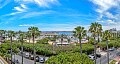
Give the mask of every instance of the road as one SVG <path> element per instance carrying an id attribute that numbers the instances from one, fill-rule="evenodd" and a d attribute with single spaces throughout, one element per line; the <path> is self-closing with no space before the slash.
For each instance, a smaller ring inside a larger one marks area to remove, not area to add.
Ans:
<path id="1" fill-rule="evenodd" d="M 109 57 L 109 61 L 110 61 L 116 57 L 116 55 L 117 57 L 119 52 L 120 54 L 120 49 L 116 49 L 118 50 L 115 50 L 111 52 L 110 51 Z M 97 63 L 96 64 L 107 64 L 107 55 L 106 55 L 102 56 L 102 57 L 97 59 L 96 61 Z M 102 63 L 100 63 L 100 62 L 101 62 Z"/>
<path id="2" fill-rule="evenodd" d="M 32 60 L 28 60 L 30 59 L 23 58 L 23 64 L 34 64 L 34 61 Z M 18 60 L 20 63 L 21 64 L 22 60 L 22 57 L 18 55 L 15 55 L 15 60 Z M 36 64 L 43 64 L 38 62 L 37 62 Z M 14 55 L 13 58 L 14 60 Z"/>

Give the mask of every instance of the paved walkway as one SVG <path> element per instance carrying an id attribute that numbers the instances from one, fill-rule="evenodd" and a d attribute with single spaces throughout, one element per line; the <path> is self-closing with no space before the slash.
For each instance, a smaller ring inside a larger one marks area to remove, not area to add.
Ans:
<path id="1" fill-rule="evenodd" d="M 0 56 L 0 64 L 8 64 L 4 59 Z"/>
<path id="2" fill-rule="evenodd" d="M 0 64 L 4 64 L 4 63 L 0 58 Z"/>

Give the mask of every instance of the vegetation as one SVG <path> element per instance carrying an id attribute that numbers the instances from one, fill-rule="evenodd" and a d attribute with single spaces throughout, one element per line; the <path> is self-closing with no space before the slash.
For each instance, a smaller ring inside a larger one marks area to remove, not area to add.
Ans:
<path id="1" fill-rule="evenodd" d="M 28 31 L 31 35 L 33 43 L 33 47 L 32 45 L 33 49 L 34 54 L 33 52 L 34 55 L 34 58 L 37 58 L 36 57 L 36 53 L 35 46 L 36 48 L 34 41 L 35 43 L 35 36 L 36 38 L 39 34 L 40 36 L 40 32 L 38 28 L 39 27 L 29 27 L 28 30 L 30 31 Z M 36 64 L 36 60 L 34 59 L 34 63 L 35 64 Z"/>
<path id="2" fill-rule="evenodd" d="M 61 53 L 55 56 L 50 57 L 45 63 L 48 64 L 94 64 L 92 60 L 89 59 L 87 55 L 83 54 L 80 56 L 80 53 L 75 53 L 68 52 L 64 53 Z"/>
<path id="3" fill-rule="evenodd" d="M 115 64 L 116 62 L 117 61 L 113 60 L 109 63 L 111 64 Z"/>
<path id="4" fill-rule="evenodd" d="M 120 38 L 118 41 L 114 40 L 110 40 L 108 44 L 109 49 L 110 48 L 113 47 L 117 48 L 120 47 L 120 42 L 119 44 L 120 40 Z M 101 42 L 97 45 L 101 47 L 101 49 L 106 50 L 107 49 L 106 42 L 107 41 L 103 41 Z"/>
<path id="5" fill-rule="evenodd" d="M 49 45 L 48 43 L 49 39 L 51 41 L 56 41 L 56 39 L 61 39 L 61 45 L 63 42 L 63 38 L 68 39 L 68 43 L 70 43 L 71 40 L 65 35 L 64 34 L 57 36 L 44 38 L 40 40 L 37 41 L 37 43 L 35 43 L 35 38 L 39 38 L 40 34 L 40 32 L 38 28 L 36 27 L 32 27 L 28 28 L 28 32 L 21 32 L 23 31 L 16 32 L 9 30 L 11 31 L 0 30 L 0 35 L 3 36 L 8 37 L 5 39 L 9 38 L 9 40 L 5 40 L 4 42 L 5 43 L 0 45 L 0 55 L 4 57 L 11 57 L 13 52 L 17 54 L 21 49 L 22 53 L 24 51 L 31 52 L 34 56 L 35 57 L 35 54 L 42 55 L 51 56 L 49 60 L 45 62 L 47 63 L 45 64 L 82 64 L 84 62 L 83 64 L 90 64 L 94 64 L 91 60 L 89 60 L 87 56 L 84 54 L 89 54 L 94 53 L 95 55 L 95 62 L 96 64 L 96 49 L 98 46 L 102 49 L 104 50 L 109 50 L 107 49 L 113 47 L 117 48 L 120 47 L 120 39 L 118 33 L 112 33 L 108 30 L 104 31 L 102 31 L 102 25 L 96 22 L 95 23 L 91 23 L 91 25 L 89 31 L 90 32 L 92 33 L 91 37 L 86 35 L 86 29 L 85 31 L 84 27 L 79 26 L 75 28 L 73 32 L 75 37 L 79 40 L 79 43 L 76 43 L 76 45 L 72 45 L 72 44 L 64 46 Z M 90 41 L 86 44 L 81 44 L 81 42 L 84 37 L 85 37 Z M 29 39 L 29 43 L 27 43 L 23 40 L 25 39 Z M 16 37 L 14 36 L 18 37 L 18 40 L 13 40 L 13 37 Z M 101 37 L 102 41 L 100 43 L 100 39 Z M 30 40 L 32 40 L 32 43 L 30 43 Z M 106 52 L 109 53 L 108 51 Z M 109 55 L 108 58 L 109 60 Z"/>
<path id="6" fill-rule="evenodd" d="M 92 34 L 93 39 L 94 37 L 94 44 L 93 42 L 94 46 L 94 52 L 95 60 L 95 64 L 96 64 L 96 58 L 97 60 L 96 53 L 96 48 L 97 42 L 98 44 L 100 39 L 99 38 L 102 32 L 102 25 L 96 22 L 95 23 L 91 23 L 91 26 L 90 26 L 89 30 Z M 98 40 L 98 42 L 95 41 L 97 36 Z"/>
<path id="7" fill-rule="evenodd" d="M 82 45 L 81 40 L 85 37 L 86 33 L 86 30 L 84 30 L 84 27 L 79 26 L 75 28 L 75 31 L 73 31 L 75 37 L 77 37 L 79 41 L 80 45 L 80 54 L 82 54 Z"/>
<path id="8" fill-rule="evenodd" d="M 53 51 L 53 46 L 48 44 L 42 44 L 36 43 L 35 45 L 36 53 L 40 55 L 48 55 L 46 56 L 56 55 L 62 52 L 81 52 L 79 51 L 80 49 L 79 45 L 75 46 L 74 45 L 62 46 L 64 47 L 59 46 L 55 46 L 54 50 L 54 54 Z M 82 51 L 84 51 L 82 52 L 88 54 L 92 53 L 94 47 L 92 46 L 94 45 L 88 44 L 83 44 L 82 48 L 83 47 Z M 23 50 L 26 51 L 33 53 L 34 50 L 32 46 L 34 45 L 28 43 L 24 43 L 23 46 Z M 5 43 L 1 45 L 1 47 L 0 51 L 4 53 L 8 50 L 10 49 L 10 45 L 9 47 L 10 43 Z M 21 50 L 21 43 L 13 43 L 12 42 L 13 46 L 12 49 L 13 47 L 13 52 L 14 52 L 19 49 Z"/>
<path id="9" fill-rule="evenodd" d="M 47 38 L 43 38 L 43 39 L 37 41 L 37 43 L 44 44 L 48 44 L 48 41 L 51 39 Z"/>

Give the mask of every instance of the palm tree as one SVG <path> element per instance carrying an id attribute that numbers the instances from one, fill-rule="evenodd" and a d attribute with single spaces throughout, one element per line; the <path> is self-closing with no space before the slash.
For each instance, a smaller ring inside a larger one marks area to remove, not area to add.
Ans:
<path id="1" fill-rule="evenodd" d="M 36 59 L 35 61 L 36 56 L 35 47 L 34 41 L 35 43 L 35 36 L 36 38 L 39 32 L 40 32 L 38 28 L 39 27 L 29 27 L 28 29 L 32 37 L 33 43 L 34 56 L 34 64 L 36 64 Z"/>
<path id="2" fill-rule="evenodd" d="M 11 55 L 11 64 L 12 64 L 12 45 L 13 37 L 15 36 L 15 32 L 10 30 L 8 32 L 8 36 L 10 39 L 11 44 L 10 42 Z"/>
<path id="3" fill-rule="evenodd" d="M 94 52 L 95 60 L 95 64 L 96 64 L 96 46 L 97 42 L 95 40 L 97 36 L 98 38 L 98 43 L 99 41 L 99 37 L 102 32 L 101 33 L 102 29 L 102 25 L 96 22 L 95 23 L 91 23 L 91 25 L 89 31 L 91 32 L 95 42 L 94 43 Z"/>
<path id="4" fill-rule="evenodd" d="M 6 35 L 5 34 L 5 30 L 0 30 L 0 36 Z"/>
<path id="5" fill-rule="evenodd" d="M 58 40 L 58 36 L 56 35 L 54 35 L 53 38 L 53 39 L 55 42 L 57 38 Z"/>
<path id="6" fill-rule="evenodd" d="M 29 40 L 29 44 L 30 43 L 31 35 L 32 34 L 28 31 L 26 34 L 26 36 Z"/>
<path id="7" fill-rule="evenodd" d="M 69 44 L 71 41 L 71 40 L 68 36 L 67 40 Z"/>
<path id="8" fill-rule="evenodd" d="M 60 39 L 61 37 L 61 47 L 63 44 L 64 34 L 61 34 Z"/>
<path id="9" fill-rule="evenodd" d="M 111 32 L 110 34 L 109 30 L 107 30 L 103 33 L 103 37 L 106 41 L 107 51 L 107 58 L 108 64 L 109 64 L 109 49 L 108 51 L 109 47 L 108 46 L 108 42 L 111 37 Z"/>
<path id="10" fill-rule="evenodd" d="M 98 37 L 97 35 L 98 39 L 98 44 L 100 41 L 100 36 L 102 36 L 102 29 L 103 31 L 102 26 L 101 24 L 98 24 Z"/>
<path id="11" fill-rule="evenodd" d="M 23 40 L 25 36 L 25 33 L 21 31 L 19 31 L 19 37 L 21 44 L 21 48 L 22 52 L 21 50 L 22 54 L 22 64 L 23 64 L 23 44 L 24 40 Z"/>
<path id="12" fill-rule="evenodd" d="M 85 31 L 84 27 L 79 26 L 73 29 L 75 30 L 73 31 L 75 38 L 76 36 L 79 40 L 80 46 L 80 54 L 82 54 L 82 46 L 81 41 L 84 36 L 85 38 L 86 33 L 86 29 Z"/>

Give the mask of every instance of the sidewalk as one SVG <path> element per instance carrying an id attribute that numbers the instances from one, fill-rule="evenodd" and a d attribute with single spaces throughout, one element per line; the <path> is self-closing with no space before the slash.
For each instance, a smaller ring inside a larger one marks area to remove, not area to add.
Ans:
<path id="1" fill-rule="evenodd" d="M 9 64 L 3 59 L 0 55 L 0 60 L 2 64 Z"/>
<path id="2" fill-rule="evenodd" d="M 99 49 L 101 48 L 97 48 L 96 53 L 101 54 L 103 56 L 107 54 L 108 53 Z"/>

